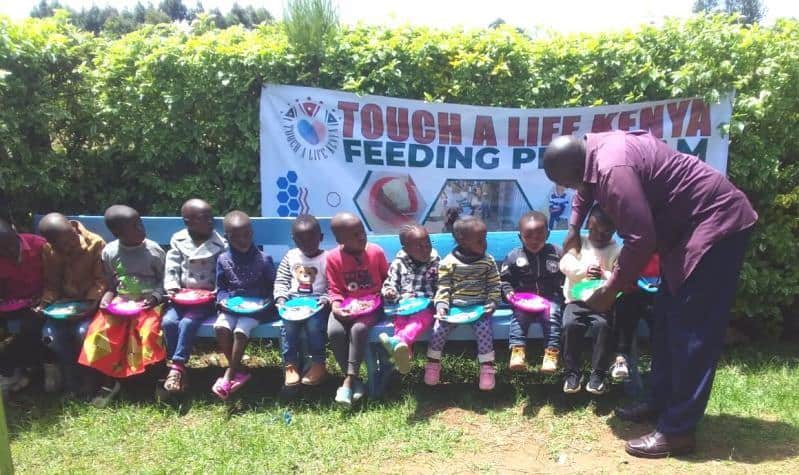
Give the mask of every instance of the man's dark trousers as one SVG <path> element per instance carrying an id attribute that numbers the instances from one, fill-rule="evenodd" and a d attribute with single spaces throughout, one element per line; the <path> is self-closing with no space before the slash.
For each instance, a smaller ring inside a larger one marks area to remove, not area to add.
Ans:
<path id="1" fill-rule="evenodd" d="M 716 368 L 722 348 L 744 256 L 752 228 L 731 235 L 716 243 L 707 251 L 683 285 L 672 296 L 665 279 L 655 300 L 652 346 L 653 357 L 651 379 L 652 383 L 651 394 L 653 406 L 660 414 L 657 426 L 659 432 L 671 435 L 678 435 L 692 432 L 704 414 L 711 390 Z"/>

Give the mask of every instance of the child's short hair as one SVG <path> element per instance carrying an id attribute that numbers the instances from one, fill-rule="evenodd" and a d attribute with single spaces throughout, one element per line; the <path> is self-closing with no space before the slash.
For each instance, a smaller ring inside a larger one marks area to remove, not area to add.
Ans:
<path id="1" fill-rule="evenodd" d="M 331 229 L 337 242 L 340 242 L 340 234 L 342 230 L 348 226 L 357 224 L 363 225 L 363 223 L 358 216 L 350 212 L 340 212 L 333 216 L 331 223 Z"/>
<path id="2" fill-rule="evenodd" d="M 249 224 L 250 218 L 245 212 L 239 210 L 235 210 L 226 214 L 223 220 L 223 227 L 227 228 L 232 225 L 238 226 L 244 223 Z"/>
<path id="3" fill-rule="evenodd" d="M 529 221 L 533 220 L 534 221 L 542 222 L 548 229 L 548 220 L 546 216 L 542 212 L 535 210 L 531 210 L 520 217 L 518 224 L 519 228 L 520 228 Z"/>
<path id="4" fill-rule="evenodd" d="M 426 233 L 426 230 L 421 224 L 417 223 L 408 223 L 403 225 L 402 225 L 398 233 L 400 242 L 403 247 L 405 247 L 409 238 L 410 238 L 411 234 L 418 230 L 425 231 Z"/>
<path id="5" fill-rule="evenodd" d="M 212 208 L 210 204 L 206 201 L 202 199 L 198 198 L 192 198 L 185 201 L 181 207 L 181 215 L 184 216 L 188 213 L 188 211 L 194 208 L 206 209 L 210 211 Z"/>
<path id="6" fill-rule="evenodd" d="M 475 216 L 467 216 L 458 219 L 454 223 L 452 227 L 452 233 L 456 241 L 460 241 L 464 234 L 470 230 L 476 225 L 480 225 L 485 226 L 483 220 Z"/>
<path id="7" fill-rule="evenodd" d="M 308 214 L 303 214 L 298 216 L 297 216 L 292 224 L 291 230 L 292 234 L 309 229 L 321 234 L 321 227 L 318 221 L 315 216 Z"/>
<path id="8" fill-rule="evenodd" d="M 126 205 L 112 205 L 104 212 L 104 220 L 107 228 L 116 236 L 117 236 L 123 226 L 131 222 L 140 218 L 139 213 L 133 208 Z"/>
<path id="9" fill-rule="evenodd" d="M 611 218 L 602 210 L 598 203 L 591 208 L 588 217 L 588 219 L 594 218 L 602 225 L 610 227 L 615 228 L 615 224 Z M 587 221 L 586 226 L 587 228 Z"/>

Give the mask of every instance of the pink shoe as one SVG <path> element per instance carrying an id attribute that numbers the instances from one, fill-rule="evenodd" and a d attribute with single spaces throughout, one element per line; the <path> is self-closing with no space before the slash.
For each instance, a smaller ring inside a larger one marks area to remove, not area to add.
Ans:
<path id="1" fill-rule="evenodd" d="M 221 377 L 216 380 L 216 381 L 212 387 L 211 391 L 221 399 L 225 401 L 229 397 L 231 390 L 229 381 Z"/>
<path id="2" fill-rule="evenodd" d="M 246 383 L 251 379 L 251 375 L 249 373 L 245 373 L 237 372 L 234 377 L 230 382 L 230 387 L 229 394 L 232 394 L 238 390 Z"/>
<path id="3" fill-rule="evenodd" d="M 434 386 L 439 383 L 441 367 L 441 363 L 437 362 L 427 362 L 425 366 L 424 380 L 425 384 L 430 386 Z"/>
<path id="4" fill-rule="evenodd" d="M 479 389 L 485 391 L 489 391 L 494 389 L 495 385 L 495 376 L 496 370 L 493 365 L 481 364 L 479 374 Z"/>

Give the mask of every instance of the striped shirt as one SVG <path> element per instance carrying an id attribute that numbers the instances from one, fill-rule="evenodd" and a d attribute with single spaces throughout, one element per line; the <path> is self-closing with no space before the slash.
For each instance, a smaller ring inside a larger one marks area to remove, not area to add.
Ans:
<path id="1" fill-rule="evenodd" d="M 439 267 L 439 276 L 438 289 L 434 301 L 437 309 L 443 308 L 448 310 L 450 306 L 462 306 L 492 303 L 496 306 L 500 303 L 501 295 L 501 285 L 499 272 L 492 256 L 488 254 L 475 259 L 467 258 L 456 249 L 442 260 Z"/>

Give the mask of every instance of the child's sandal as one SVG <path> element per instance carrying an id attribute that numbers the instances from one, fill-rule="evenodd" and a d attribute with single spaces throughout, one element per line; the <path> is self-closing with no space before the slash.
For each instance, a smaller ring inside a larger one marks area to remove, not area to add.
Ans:
<path id="1" fill-rule="evenodd" d="M 216 395 L 223 400 L 227 400 L 230 395 L 231 391 L 231 385 L 229 381 L 221 377 L 216 380 L 216 381 L 212 387 L 212 392 Z"/>
<path id="2" fill-rule="evenodd" d="M 229 394 L 231 394 L 237 391 L 246 383 L 251 379 L 251 374 L 247 373 L 241 373 L 237 372 L 234 376 L 229 383 L 230 387 Z"/>
<path id="3" fill-rule="evenodd" d="M 174 393 L 181 392 L 184 390 L 183 379 L 183 370 L 175 366 L 171 366 L 170 370 L 164 383 L 164 388 L 167 392 Z"/>

